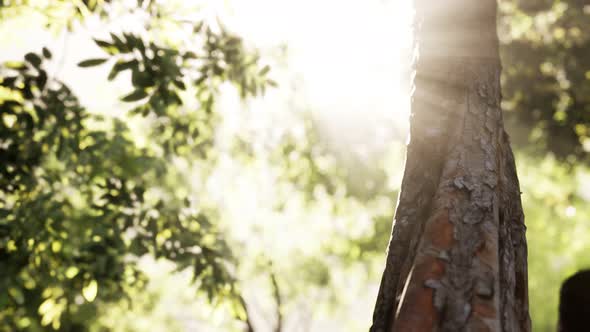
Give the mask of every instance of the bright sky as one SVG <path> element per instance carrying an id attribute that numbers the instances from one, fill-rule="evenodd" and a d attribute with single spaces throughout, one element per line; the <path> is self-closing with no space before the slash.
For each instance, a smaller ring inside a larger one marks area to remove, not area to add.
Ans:
<path id="1" fill-rule="evenodd" d="M 405 131 L 409 106 L 407 82 L 408 51 L 410 43 L 411 1 L 375 0 L 338 1 L 334 0 L 308 0 L 292 1 L 270 0 L 244 0 L 206 1 L 194 2 L 204 6 L 211 16 L 218 16 L 233 30 L 237 32 L 271 59 L 283 44 L 287 46 L 286 58 L 276 61 L 273 72 L 283 89 L 296 82 L 297 93 L 322 122 L 329 136 L 335 139 L 353 139 L 361 142 L 370 139 L 385 140 L 392 135 L 392 127 Z M 59 75 L 71 85 L 84 103 L 92 106 L 94 111 L 116 114 L 120 92 L 124 85 L 113 85 L 105 80 L 108 68 L 82 69 L 76 67 L 77 61 L 98 55 L 100 51 L 91 41 L 90 37 L 105 37 L 109 31 L 135 30 L 144 18 L 123 17 L 106 25 L 97 20 L 92 20 L 72 34 L 55 36 L 45 30 L 39 21 L 8 21 L 7 26 L 13 25 L 18 34 L 4 33 L 0 35 L 1 48 L 0 60 L 17 59 L 26 53 L 46 45 L 53 51 L 56 59 L 54 66 Z M 281 93 L 271 91 L 267 97 L 252 103 L 253 108 L 276 108 Z M 405 134 L 394 134 L 400 138 Z"/>
<path id="2" fill-rule="evenodd" d="M 346 143 L 367 143 L 366 139 L 389 140 L 393 129 L 399 128 L 403 132 L 407 127 L 406 119 L 409 112 L 409 96 L 407 83 L 411 34 L 410 26 L 412 20 L 411 1 L 365 0 L 361 1 L 313 0 L 288 1 L 264 0 L 232 1 L 229 18 L 237 30 L 254 43 L 258 48 L 271 49 L 277 45 L 287 44 L 287 75 L 301 82 L 300 91 L 305 97 L 331 137 L 336 140 L 354 140 Z"/>

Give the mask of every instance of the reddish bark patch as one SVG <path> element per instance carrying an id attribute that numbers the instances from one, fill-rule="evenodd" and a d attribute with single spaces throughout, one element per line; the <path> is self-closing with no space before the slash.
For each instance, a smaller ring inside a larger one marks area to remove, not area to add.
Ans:
<path id="1" fill-rule="evenodd" d="M 439 280 L 443 277 L 445 269 L 444 261 L 439 257 L 435 256 L 436 252 L 420 252 L 416 258 L 414 267 L 404 297 L 401 301 L 400 305 L 399 314 L 396 320 L 394 331 L 430 331 L 437 325 L 440 318 L 437 310 L 434 306 L 433 295 L 434 297 L 434 289 L 425 286 L 426 280 Z M 453 226 L 449 221 L 448 211 L 445 209 L 440 209 L 437 214 L 426 223 L 423 235 L 424 243 L 430 244 L 430 247 L 440 251 L 446 250 L 452 246 L 454 240 L 453 235 Z"/>
<path id="2" fill-rule="evenodd" d="M 452 245 L 453 241 L 453 225 L 449 221 L 449 214 L 447 210 L 440 210 L 440 211 L 426 226 L 424 232 L 424 238 L 427 243 L 430 243 L 438 249 L 445 250 L 449 249 Z"/>
<path id="3" fill-rule="evenodd" d="M 438 323 L 439 315 L 433 304 L 433 289 L 424 286 L 424 282 L 429 279 L 440 279 L 444 272 L 444 265 L 434 257 L 425 255 L 419 255 L 416 265 L 409 280 L 409 284 L 400 304 L 400 310 L 393 331 L 407 332 L 416 331 L 431 331 Z"/>
<path id="4" fill-rule="evenodd" d="M 497 311 L 492 300 L 484 300 L 476 298 L 472 301 L 473 308 L 473 312 L 475 316 L 482 318 L 490 318 L 494 319 L 497 318 Z"/>
<path id="5" fill-rule="evenodd" d="M 489 238 L 493 236 L 485 234 L 484 241 L 481 246 L 478 250 L 477 253 L 478 258 L 483 262 L 484 262 L 490 266 L 496 266 L 498 259 L 498 243 L 497 238 Z"/>

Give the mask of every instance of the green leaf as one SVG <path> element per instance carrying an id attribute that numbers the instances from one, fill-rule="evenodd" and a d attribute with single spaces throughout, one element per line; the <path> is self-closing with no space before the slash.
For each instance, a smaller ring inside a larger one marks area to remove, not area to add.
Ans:
<path id="1" fill-rule="evenodd" d="M 172 103 L 179 105 L 181 105 L 183 104 L 182 101 L 176 92 L 172 92 L 170 97 L 172 98 Z"/>
<path id="2" fill-rule="evenodd" d="M 10 87 L 12 88 L 16 82 L 16 80 L 19 78 L 15 76 L 13 77 L 2 77 L 2 81 L 0 82 L 0 86 Z"/>
<path id="3" fill-rule="evenodd" d="M 148 87 L 153 86 L 156 84 L 155 83 L 152 76 L 146 72 L 144 71 L 139 71 L 138 69 L 134 69 L 132 72 L 132 83 L 134 86 L 141 87 Z"/>
<path id="4" fill-rule="evenodd" d="M 120 100 L 127 102 L 131 102 L 140 100 L 146 98 L 148 95 L 146 91 L 142 89 L 138 89 L 136 90 L 123 98 Z"/>
<path id="5" fill-rule="evenodd" d="M 195 33 L 196 33 L 200 32 L 204 24 L 204 22 L 202 21 L 198 23 L 194 26 L 193 31 Z"/>
<path id="6" fill-rule="evenodd" d="M 132 34 L 124 34 L 125 37 L 127 41 L 127 44 L 132 48 L 136 48 L 138 49 L 145 48 L 145 45 L 143 45 L 143 40 L 142 40 L 138 37 Z"/>
<path id="7" fill-rule="evenodd" d="M 93 39 L 96 44 L 100 47 L 102 48 L 106 47 L 110 47 L 113 46 L 112 44 L 106 41 L 98 39 Z"/>
<path id="8" fill-rule="evenodd" d="M 122 51 L 126 52 L 129 51 L 129 50 L 125 41 L 124 41 L 119 37 L 113 33 L 110 33 L 110 35 L 113 40 L 115 46 Z"/>
<path id="9" fill-rule="evenodd" d="M 50 51 L 45 47 L 42 48 L 42 53 L 45 58 L 47 59 L 51 59 L 52 57 L 52 55 Z"/>
<path id="10" fill-rule="evenodd" d="M 259 75 L 264 75 L 270 71 L 270 66 L 267 65 L 265 66 L 260 70 Z"/>
<path id="11" fill-rule="evenodd" d="M 234 316 L 235 317 L 239 319 L 239 320 L 246 321 L 248 317 L 245 309 L 242 303 L 238 301 L 232 301 L 231 309 Z"/>
<path id="12" fill-rule="evenodd" d="M 107 77 L 108 81 L 111 81 L 115 79 L 120 72 L 120 70 L 118 70 L 116 63 L 112 68 Z"/>
<path id="13" fill-rule="evenodd" d="M 120 61 L 114 64 L 108 76 L 108 80 L 110 81 L 114 79 L 120 72 L 128 69 L 132 69 L 137 68 L 139 62 L 136 59 L 125 62 Z"/>
<path id="14" fill-rule="evenodd" d="M 4 67 L 15 70 L 21 70 L 26 68 L 26 67 L 23 62 L 19 61 L 8 61 L 3 64 L 4 66 Z"/>
<path id="15" fill-rule="evenodd" d="M 72 279 L 73 278 L 78 274 L 79 270 L 77 267 L 73 266 L 71 266 L 66 270 L 65 274 L 68 279 Z"/>
<path id="16" fill-rule="evenodd" d="M 202 84 L 208 77 L 208 76 L 204 74 L 200 74 L 202 75 L 197 79 L 195 80 L 194 84 L 197 85 L 197 86 Z"/>
<path id="17" fill-rule="evenodd" d="M 93 302 L 97 295 L 98 287 L 97 281 L 95 280 L 91 280 L 82 290 L 82 294 L 85 299 L 89 302 Z"/>
<path id="18" fill-rule="evenodd" d="M 47 83 L 48 78 L 47 74 L 44 70 L 40 70 L 37 79 L 37 84 L 40 89 L 42 89 L 44 88 L 46 83 Z"/>
<path id="19" fill-rule="evenodd" d="M 0 310 L 4 309 L 5 306 L 9 304 L 9 299 L 7 294 L 6 293 L 2 293 L 1 295 L 0 293 Z"/>
<path id="20" fill-rule="evenodd" d="M 182 56 L 186 59 L 194 59 L 198 58 L 196 54 L 197 53 L 191 52 L 193 51 L 189 51 L 187 52 Z"/>
<path id="21" fill-rule="evenodd" d="M 25 58 L 25 60 L 32 64 L 35 67 L 39 67 L 42 61 L 40 57 L 36 54 L 32 53 L 27 53 L 24 58 Z"/>
<path id="22" fill-rule="evenodd" d="M 100 58 L 96 59 L 90 59 L 79 62 L 78 65 L 80 67 L 90 67 L 99 65 L 107 61 L 109 59 L 103 58 Z"/>
<path id="23" fill-rule="evenodd" d="M 178 80 L 173 80 L 172 82 L 175 86 L 181 90 L 186 90 L 186 86 L 185 85 L 182 81 Z"/>
<path id="24" fill-rule="evenodd" d="M 17 304 L 21 305 L 24 303 L 25 299 L 22 291 L 21 290 L 21 289 L 14 287 L 12 287 L 8 289 L 8 292 L 9 294 Z"/>
<path id="25" fill-rule="evenodd" d="M 106 41 L 97 39 L 93 39 L 96 44 L 102 49 L 109 54 L 113 55 L 119 53 L 119 50 L 112 44 Z"/>

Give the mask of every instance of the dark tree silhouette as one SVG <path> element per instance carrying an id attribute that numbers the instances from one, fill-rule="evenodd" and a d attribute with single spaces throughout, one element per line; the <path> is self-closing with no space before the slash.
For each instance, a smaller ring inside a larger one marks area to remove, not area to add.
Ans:
<path id="1" fill-rule="evenodd" d="M 567 332 L 586 331 L 590 325 L 590 270 L 585 270 L 577 273 L 567 279 L 562 285 L 560 293 L 559 316 L 559 332 Z"/>

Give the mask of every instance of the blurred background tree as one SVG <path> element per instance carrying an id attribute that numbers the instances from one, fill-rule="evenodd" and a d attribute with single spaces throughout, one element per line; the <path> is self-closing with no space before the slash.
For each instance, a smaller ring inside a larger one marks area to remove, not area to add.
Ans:
<path id="1" fill-rule="evenodd" d="M 0 0 L 0 78 L 0 331 L 196 331 L 276 330 L 280 320 L 283 331 L 333 330 L 356 331 L 368 328 L 382 268 L 402 169 L 409 90 L 411 1 L 317 1 L 279 2 L 266 0 L 236 1 L 82 1 Z M 505 107 L 516 149 L 528 227 L 530 299 L 534 332 L 555 330 L 559 284 L 567 275 L 588 264 L 590 178 L 585 161 L 589 74 L 586 54 L 590 8 L 581 1 L 542 1 L 502 0 L 499 26 L 503 49 Z"/>
<path id="2" fill-rule="evenodd" d="M 141 117 L 150 119 L 143 148 L 137 145 L 124 121 L 90 114 L 79 102 L 68 86 L 48 72 L 46 62 L 52 58 L 52 52 L 44 47 L 40 53 L 26 53 L 23 61 L 7 62 L 2 68 L 1 170 L 2 258 L 2 327 L 8 331 L 23 329 L 38 330 L 45 326 L 68 331 L 86 329 L 100 302 L 130 301 L 129 288 L 143 288 L 147 278 L 136 268 L 136 260 L 147 254 L 173 261 L 178 269 L 192 268 L 194 279 L 210 301 L 230 301 L 235 317 L 247 321 L 243 302 L 230 269 L 235 261 L 207 206 L 198 202 L 182 185 L 190 175 L 168 165 L 173 157 L 190 163 L 213 163 L 212 144 L 217 118 L 213 110 L 220 83 L 228 82 L 236 85 L 242 97 L 254 95 L 273 82 L 265 78 L 269 67 L 259 67 L 256 54 L 245 51 L 240 38 L 228 33 L 220 23 L 214 26 L 204 21 L 178 22 L 170 18 L 163 22 L 176 25 L 176 36 L 189 24 L 188 34 L 193 43 L 174 43 L 156 38 L 158 27 L 147 27 L 144 33 L 111 33 L 108 40 L 93 40 L 102 49 L 103 57 L 81 61 L 77 66 L 90 67 L 109 63 L 111 69 L 107 79 L 112 81 L 123 71 L 130 71 L 132 89 L 120 99 L 133 105 L 128 118 Z M 108 3 L 89 2 L 77 4 L 51 2 L 40 8 L 27 2 L 3 9 L 2 15 L 36 9 L 47 15 L 47 26 L 61 24 L 68 29 L 94 11 L 106 16 Z M 153 17 L 163 17 L 160 6 L 140 2 L 128 11 L 141 11 Z M 49 15 L 54 10 L 64 13 L 66 21 L 58 21 Z"/>
<path id="3" fill-rule="evenodd" d="M 590 49 L 590 5 L 584 1 L 573 0 L 551 1 L 510 0 L 500 2 L 499 30 L 502 44 L 504 110 L 509 132 L 520 153 L 519 164 L 526 218 L 528 227 L 530 292 L 531 313 L 534 331 L 554 331 L 556 327 L 559 285 L 568 276 L 590 264 L 587 241 L 590 227 L 589 215 L 586 207 L 588 200 L 588 164 L 590 112 L 590 62 L 588 56 Z"/>
<path id="4" fill-rule="evenodd" d="M 504 108 L 514 128 L 512 137 L 522 145 L 532 142 L 527 150 L 544 154 L 547 150 L 559 159 L 571 164 L 586 160 L 590 145 L 588 127 L 590 123 L 590 88 L 588 84 L 590 77 L 590 32 L 589 8 L 587 2 L 577 0 L 545 1 L 514 0 L 516 1 L 501 1 L 502 16 L 499 21 L 502 40 L 505 46 L 503 50 L 504 76 Z"/>

